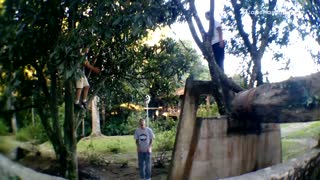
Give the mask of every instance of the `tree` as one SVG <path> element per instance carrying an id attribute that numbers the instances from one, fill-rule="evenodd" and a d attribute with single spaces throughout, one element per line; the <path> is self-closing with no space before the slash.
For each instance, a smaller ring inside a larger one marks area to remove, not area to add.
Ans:
<path id="1" fill-rule="evenodd" d="M 98 99 L 101 99 L 97 96 L 95 96 L 91 102 L 91 107 L 92 119 L 91 117 L 92 121 L 92 131 L 90 136 L 100 136 L 102 135 L 100 125 L 100 116 L 99 111 L 98 104 L 100 100 Z"/>
<path id="2" fill-rule="evenodd" d="M 144 63 L 148 54 L 140 53 L 141 47 L 137 46 L 147 34 L 149 30 L 153 30 L 159 26 L 171 24 L 178 17 L 172 9 L 172 2 L 162 1 L 152 1 L 146 0 L 139 2 L 125 0 L 111 1 L 62 1 L 57 0 L 49 1 L 13 1 L 7 0 L 0 17 L 1 45 L 0 53 L 1 83 L 6 87 L 1 96 L 1 104 L 10 97 L 12 92 L 19 94 L 22 98 L 12 100 L 15 109 L 2 109 L 1 112 L 9 114 L 20 110 L 34 107 L 39 115 L 42 123 L 52 144 L 61 168 L 61 175 L 70 179 L 77 179 L 76 132 L 76 127 L 79 122 L 79 114 L 74 112 L 73 104 L 74 98 L 74 90 L 73 81 L 77 75 L 77 69 L 85 59 L 80 56 L 79 49 L 85 46 L 91 48 L 92 56 L 99 57 L 96 64 L 100 66 L 102 70 L 101 76 L 91 77 L 98 80 L 92 85 L 93 96 L 98 93 L 104 83 L 115 82 L 118 76 L 133 72 L 133 76 L 139 70 L 143 70 L 140 65 Z M 23 72 L 26 67 L 34 68 L 33 79 L 26 79 Z M 65 103 L 65 118 L 61 125 L 58 108 Z M 35 101 L 30 101 L 32 96 Z"/>
<path id="3" fill-rule="evenodd" d="M 304 0 L 300 1 L 293 1 L 294 4 L 300 3 L 303 14 L 304 12 L 304 16 L 303 20 L 309 24 L 310 24 L 310 26 L 311 34 L 316 38 L 318 43 L 320 44 L 320 6 L 320 2 L 316 0 Z"/>
<path id="4" fill-rule="evenodd" d="M 280 46 L 287 45 L 290 32 L 295 28 L 292 22 L 294 17 L 289 13 L 286 15 L 280 12 L 284 11 L 282 6 L 278 9 L 276 0 L 265 2 L 267 1 L 240 1 L 232 0 L 230 5 L 225 7 L 226 14 L 224 20 L 229 30 L 237 35 L 231 41 L 231 46 L 229 52 L 241 57 L 245 60 L 247 60 L 247 69 L 246 73 L 248 77 L 248 87 L 251 87 L 263 84 L 263 76 L 261 70 L 261 60 L 267 48 L 270 48 L 271 43 Z M 210 11 L 211 17 L 208 31 L 205 31 L 195 6 L 194 0 L 186 1 L 184 5 L 181 1 L 175 0 L 175 1 L 183 11 L 183 18 L 188 24 L 193 37 L 209 64 L 210 72 L 215 89 L 213 95 L 218 104 L 220 114 L 230 114 L 230 101 L 232 98 L 228 97 L 228 91 L 238 92 L 242 90 L 241 88 L 227 78 L 219 69 L 213 59 L 213 53 L 210 46 L 210 40 L 212 36 L 214 9 L 214 0 L 210 0 Z M 247 28 L 244 25 L 244 19 L 251 22 L 251 26 Z M 282 57 L 282 53 L 276 52 L 274 57 L 279 59 Z M 287 20 L 287 24 L 283 23 L 286 18 L 290 18 Z M 290 10 L 290 7 L 284 10 Z"/>
<path id="5" fill-rule="evenodd" d="M 281 60 L 283 54 L 274 50 L 278 46 L 280 48 L 287 45 L 289 41 L 289 37 L 290 33 L 295 27 L 293 23 L 294 18 L 293 13 L 290 13 L 291 9 L 285 5 L 277 3 L 277 0 L 267 1 L 262 0 L 258 1 L 251 0 L 241 1 L 232 0 L 230 5 L 226 5 L 224 9 L 226 13 L 225 12 L 224 22 L 227 26 L 227 30 L 235 34 L 231 40 L 231 44 L 228 49 L 228 53 L 235 55 L 238 57 L 242 57 L 245 63 L 246 71 L 244 78 L 248 80 L 248 87 L 250 88 L 261 85 L 264 81 L 261 69 L 262 66 L 261 61 L 265 53 L 268 50 L 275 51 L 273 59 Z"/>
<path id="6" fill-rule="evenodd" d="M 121 104 L 130 102 L 144 106 L 144 98 L 146 94 L 150 94 L 151 98 L 150 107 L 158 106 L 163 102 L 162 100 L 167 99 L 177 87 L 181 87 L 183 80 L 183 75 L 190 70 L 190 67 L 193 61 L 197 58 L 194 51 L 170 38 L 166 38 L 153 45 L 149 45 L 144 43 L 136 44 L 135 47 L 139 53 L 133 66 L 128 66 L 125 71 L 112 71 L 111 78 L 107 80 L 98 94 L 99 96 L 105 104 L 107 111 L 112 111 Z M 126 118 L 122 118 L 124 124 Z M 120 123 L 118 119 L 116 123 Z"/>
<path id="7" fill-rule="evenodd" d="M 228 78 L 220 69 L 217 65 L 214 59 L 213 52 L 211 47 L 212 31 L 214 27 L 214 19 L 213 15 L 214 9 L 214 0 L 210 0 L 210 13 L 211 15 L 209 23 L 209 30 L 207 31 L 205 30 L 201 21 L 198 15 L 195 5 L 195 1 L 191 0 L 183 2 L 178 0 L 173 0 L 173 3 L 175 3 L 177 8 L 181 11 L 182 16 L 182 20 L 185 20 L 188 24 L 192 35 L 194 40 L 200 49 L 204 57 L 208 62 L 211 78 L 212 83 L 214 88 L 213 89 L 213 96 L 217 102 L 220 114 L 230 114 L 231 110 L 231 100 L 229 95 L 229 91 L 240 92 L 242 88 L 232 81 L 228 79 Z M 200 31 L 200 34 L 196 33 Z"/>
<path id="8" fill-rule="evenodd" d="M 317 42 L 320 46 L 320 2 L 316 0 L 306 0 L 298 1 L 292 0 L 293 4 L 301 8 L 299 8 L 303 14 L 303 18 L 299 18 L 299 22 L 298 20 L 299 26 L 299 31 L 303 38 L 308 35 L 312 36 Z M 319 50 L 316 52 L 311 52 L 311 55 L 316 58 L 315 59 L 316 63 L 320 64 L 320 52 Z"/>

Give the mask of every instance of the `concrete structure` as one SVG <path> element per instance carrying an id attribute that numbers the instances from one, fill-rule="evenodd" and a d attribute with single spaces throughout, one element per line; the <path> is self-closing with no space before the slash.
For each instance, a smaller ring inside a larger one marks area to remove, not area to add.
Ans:
<path id="1" fill-rule="evenodd" d="M 246 173 L 276 164 L 281 162 L 281 138 L 280 129 L 278 124 L 264 124 L 253 122 L 247 122 L 245 121 L 237 122 L 230 120 L 226 117 L 206 119 L 202 119 L 196 118 L 197 109 L 200 95 L 209 94 L 212 88 L 212 83 L 188 80 L 186 86 L 182 106 L 172 158 L 171 167 L 168 177 L 169 180 L 184 180 L 188 179 L 205 180 L 210 179 L 210 180 L 240 175 Z"/>
<path id="2" fill-rule="evenodd" d="M 6 157 L 0 154 L 0 179 L 3 180 L 11 180 L 15 179 L 24 180 L 65 180 L 64 178 L 58 177 L 40 173 L 33 170 L 29 168 L 27 168 L 17 163 L 13 162 L 9 159 Z"/>
<path id="3" fill-rule="evenodd" d="M 281 162 L 281 137 L 279 124 L 263 124 L 261 128 L 261 133 L 257 134 L 252 133 L 248 134 L 236 133 L 228 133 L 228 120 L 224 117 L 220 118 L 198 118 L 197 121 L 200 121 L 198 140 L 192 163 L 188 177 L 190 180 L 194 179 L 197 180 L 218 179 L 232 176 L 236 176 L 263 168 L 277 164 Z"/>
<path id="4" fill-rule="evenodd" d="M 226 180 L 290 180 L 316 180 L 320 179 L 320 151 L 319 147 L 308 150 L 303 154 L 297 157 L 292 159 L 285 163 L 279 164 L 256 171 L 239 176 L 231 177 L 223 179 Z"/>

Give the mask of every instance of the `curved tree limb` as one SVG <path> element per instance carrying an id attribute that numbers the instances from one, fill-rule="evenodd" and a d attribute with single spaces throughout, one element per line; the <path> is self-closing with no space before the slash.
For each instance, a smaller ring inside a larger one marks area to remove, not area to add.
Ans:
<path id="1" fill-rule="evenodd" d="M 268 43 L 268 38 L 271 30 L 273 26 L 274 18 L 272 14 L 273 13 L 268 13 L 266 21 L 266 28 L 265 28 L 261 39 L 262 39 L 258 54 L 262 57 Z M 273 12 L 277 2 L 277 0 L 270 0 L 269 3 L 268 12 Z"/>
<path id="2" fill-rule="evenodd" d="M 239 4 L 237 4 L 237 0 L 231 0 L 232 5 L 234 9 L 234 11 L 236 22 L 237 27 L 239 31 L 239 33 L 243 40 L 245 45 L 250 53 L 251 51 L 252 53 L 252 45 L 249 39 L 249 35 L 244 31 L 244 27 L 241 19 L 241 13 L 240 8 L 241 10 L 241 5 Z"/>

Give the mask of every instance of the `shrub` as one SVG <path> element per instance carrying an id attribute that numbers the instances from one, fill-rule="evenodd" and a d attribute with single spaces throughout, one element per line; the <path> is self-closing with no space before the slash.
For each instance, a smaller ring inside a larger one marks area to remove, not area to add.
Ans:
<path id="1" fill-rule="evenodd" d="M 139 119 L 143 118 L 145 114 L 145 112 L 134 112 L 130 114 L 127 120 L 127 124 L 126 127 L 128 135 L 133 135 L 135 130 L 135 129 L 139 127 Z"/>
<path id="2" fill-rule="evenodd" d="M 173 151 L 175 139 L 176 133 L 175 129 L 171 129 L 173 130 L 161 132 L 157 136 L 156 134 L 155 143 L 155 149 L 156 151 L 154 159 L 154 166 L 159 168 L 161 167 L 165 167 L 170 161 L 170 157 L 172 149 Z"/>
<path id="3" fill-rule="evenodd" d="M 120 141 L 116 141 L 114 144 L 110 144 L 109 147 L 109 151 L 114 154 L 117 154 L 123 151 L 124 151 L 123 148 L 122 143 L 121 145 Z"/>
<path id="4" fill-rule="evenodd" d="M 33 140 L 37 142 L 37 143 L 41 143 L 47 141 L 48 139 L 46 135 L 45 131 L 43 127 L 40 123 L 35 123 L 37 124 L 27 126 L 23 128 L 22 128 L 17 132 L 16 139 L 22 141 L 31 141 Z"/>
<path id="5" fill-rule="evenodd" d="M 150 125 L 153 130 L 155 131 L 153 132 L 159 133 L 165 131 L 169 131 L 173 129 L 176 129 L 176 126 L 178 121 L 173 120 L 175 119 L 169 118 L 163 118 L 159 119 L 155 121 L 151 121 Z"/>
<path id="6" fill-rule="evenodd" d="M 210 106 L 204 105 L 200 105 L 198 108 L 197 113 L 197 117 L 210 117 L 217 116 L 219 114 L 218 109 L 218 107 L 216 103 L 212 104 L 214 105 L 208 105 Z"/>
<path id="7" fill-rule="evenodd" d="M 175 129 L 173 129 L 169 131 L 165 131 L 155 135 L 155 147 L 156 151 L 172 151 L 174 147 L 174 145 L 176 133 Z"/>
<path id="8" fill-rule="evenodd" d="M 0 135 L 3 135 L 1 136 L 6 135 L 7 135 L 9 131 L 9 129 L 6 124 L 2 121 L 0 119 Z"/>

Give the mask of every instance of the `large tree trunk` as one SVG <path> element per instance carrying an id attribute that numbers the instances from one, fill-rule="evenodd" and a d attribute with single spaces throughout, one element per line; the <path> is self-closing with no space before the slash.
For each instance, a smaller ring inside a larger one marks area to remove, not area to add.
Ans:
<path id="1" fill-rule="evenodd" d="M 16 115 L 14 111 L 12 114 L 10 112 L 11 127 L 13 135 L 14 134 L 16 134 L 18 129 L 16 118 Z M 7 102 L 5 108 L 5 109 L 10 110 L 14 109 L 14 108 L 11 101 L 11 97 L 8 97 Z"/>
<path id="2" fill-rule="evenodd" d="M 92 105 L 91 103 L 92 113 L 92 129 L 91 136 L 100 136 L 102 135 L 100 125 L 100 118 L 98 106 L 97 106 L 99 101 L 99 97 L 98 96 L 94 96 L 93 100 L 91 101 Z"/>
<path id="3" fill-rule="evenodd" d="M 320 73 L 316 73 L 308 76 L 291 78 L 285 81 L 277 83 L 265 84 L 259 87 L 240 92 L 233 100 L 233 110 L 232 110 L 234 118 L 240 120 L 245 119 L 251 121 L 255 121 L 259 120 L 260 122 L 269 123 L 301 122 L 320 120 Z"/>
<path id="4" fill-rule="evenodd" d="M 65 155 L 66 161 L 66 177 L 69 179 L 78 179 L 78 167 L 77 154 L 76 149 L 77 149 L 76 128 L 76 123 L 74 114 L 73 97 L 73 93 L 72 89 L 74 89 L 72 84 L 74 83 L 69 79 L 70 80 L 66 80 L 65 87 L 65 103 L 66 107 L 65 112 L 64 135 L 65 145 L 67 150 Z"/>

